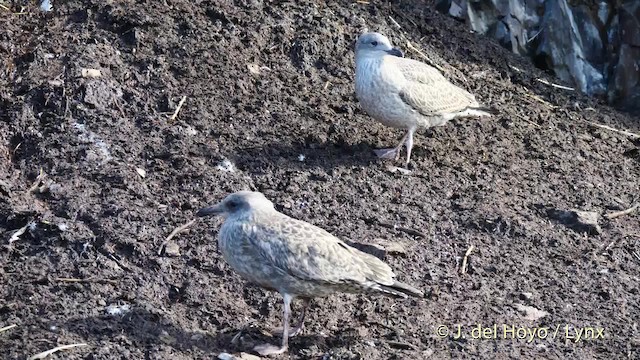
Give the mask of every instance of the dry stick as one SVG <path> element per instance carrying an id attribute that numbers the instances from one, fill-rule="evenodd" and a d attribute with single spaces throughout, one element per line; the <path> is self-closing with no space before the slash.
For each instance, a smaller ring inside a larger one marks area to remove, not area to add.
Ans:
<path id="1" fill-rule="evenodd" d="M 399 29 L 403 28 L 400 25 L 393 17 L 389 16 L 388 16 L 389 18 L 395 26 Z"/>
<path id="2" fill-rule="evenodd" d="M 26 192 L 31 193 L 38 189 L 39 186 L 41 182 L 45 177 L 46 175 L 41 167 L 40 171 L 39 175 L 38 175 L 33 184 L 28 190 L 28 191 Z"/>
<path id="3" fill-rule="evenodd" d="M 540 128 L 542 127 L 538 124 L 527 119 L 523 116 L 519 114 L 516 114 L 516 116 L 520 118 L 522 120 L 538 128 Z"/>
<path id="4" fill-rule="evenodd" d="M 403 227 L 398 226 L 391 224 L 378 221 L 378 225 L 391 229 L 401 231 L 407 233 L 411 235 L 423 237 L 427 238 L 426 234 L 423 233 L 415 229 L 414 229 Z"/>
<path id="5" fill-rule="evenodd" d="M 468 262 L 468 258 L 475 247 L 472 244 L 467 250 L 464 256 L 462 263 L 461 269 L 461 273 L 463 274 L 467 272 Z"/>
<path id="6" fill-rule="evenodd" d="M 407 41 L 407 47 L 412 50 L 418 54 L 424 59 L 432 66 L 436 68 L 442 72 L 446 72 L 445 69 L 440 66 L 434 62 L 421 51 L 417 48 L 412 45 L 411 42 Z"/>
<path id="7" fill-rule="evenodd" d="M 6 331 L 18 326 L 17 324 L 13 324 L 2 328 L 0 328 L 0 333 L 4 332 L 5 331 Z"/>
<path id="8" fill-rule="evenodd" d="M 105 282 L 113 284 L 117 284 L 117 281 L 109 279 L 98 279 L 88 278 L 84 279 L 76 278 L 59 278 L 61 277 L 54 279 L 57 281 L 75 283 L 79 283 L 100 282 Z"/>
<path id="9" fill-rule="evenodd" d="M 640 138 L 640 135 L 630 132 L 613 128 L 609 126 L 596 123 L 588 121 L 586 121 L 589 125 L 612 131 L 631 137 L 636 138 Z"/>
<path id="10" fill-rule="evenodd" d="M 556 106 L 551 104 L 540 97 L 532 94 L 526 93 L 524 95 L 541 103 L 544 104 L 553 109 L 555 109 L 558 107 Z M 525 88 L 525 90 L 529 90 L 527 89 Z"/>
<path id="11" fill-rule="evenodd" d="M 43 359 L 50 355 L 59 351 L 73 348 L 75 347 L 86 346 L 89 344 L 83 343 L 76 343 L 78 344 L 73 344 L 69 345 L 59 346 L 55 348 L 39 353 L 28 358 L 28 360 L 34 360 Z"/>
<path id="12" fill-rule="evenodd" d="M 198 219 L 193 219 L 187 223 L 175 229 L 169 234 L 161 245 L 158 251 L 158 255 L 161 255 L 163 250 L 168 242 L 179 233 L 187 229 L 194 224 L 197 220 Z"/>
<path id="13" fill-rule="evenodd" d="M 418 27 L 417 23 L 414 21 L 409 17 L 402 12 L 397 10 L 392 7 L 390 7 L 390 10 L 394 13 L 406 20 L 410 22 L 413 26 Z"/>
<path id="14" fill-rule="evenodd" d="M 612 219 L 629 214 L 633 212 L 640 207 L 640 203 L 635 204 L 635 205 L 628 209 L 620 211 L 607 214 L 604 214 L 605 217 L 609 219 Z"/>
<path id="15" fill-rule="evenodd" d="M 178 104 L 178 105 L 173 115 L 170 117 L 169 122 L 171 122 L 175 120 L 177 118 L 178 114 L 187 98 L 186 96 L 183 96 Z"/>
<path id="16" fill-rule="evenodd" d="M 14 242 L 19 240 L 21 235 L 22 236 L 25 233 L 29 226 L 29 224 L 26 225 L 19 229 L 10 237 L 9 241 L 9 245 L 10 245 Z"/>
<path id="17" fill-rule="evenodd" d="M 536 82 L 537 81 L 550 86 L 561 89 L 573 91 L 575 90 L 574 88 L 556 84 L 550 82 L 546 80 L 540 78 L 536 78 Z"/>

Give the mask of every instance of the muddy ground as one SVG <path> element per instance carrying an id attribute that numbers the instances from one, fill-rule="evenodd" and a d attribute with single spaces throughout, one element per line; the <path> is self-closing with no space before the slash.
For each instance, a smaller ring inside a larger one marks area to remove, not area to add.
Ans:
<path id="1" fill-rule="evenodd" d="M 250 352 L 253 344 L 280 340 L 264 334 L 281 323 L 281 296 L 246 284 L 220 259 L 214 239 L 219 221 L 201 221 L 163 245 L 171 231 L 193 219 L 195 211 L 237 189 L 261 190 L 285 213 L 315 224 L 385 259 L 402 279 L 426 291 L 426 298 L 406 301 L 360 295 L 336 295 L 313 303 L 303 335 L 292 340 L 289 353 L 280 358 L 303 359 L 546 358 L 638 358 L 640 340 L 639 211 L 611 219 L 602 215 L 630 208 L 640 200 L 640 140 L 589 123 L 640 132 L 640 116 L 616 111 L 599 100 L 537 82 L 537 78 L 558 82 L 488 39 L 469 32 L 465 25 L 432 10 L 432 2 L 367 3 L 306 1 L 71 1 L 54 2 L 54 12 L 43 16 L 30 0 L 22 15 L 0 10 L 0 326 L 18 325 L 0 333 L 2 359 L 20 359 L 64 344 L 85 343 L 89 345 L 54 354 L 57 359 L 177 359 L 214 358 L 221 352 Z M 406 46 L 408 40 L 445 70 L 446 76 L 500 112 L 494 119 L 463 119 L 417 134 L 411 175 L 390 172 L 395 163 L 374 158 L 373 148 L 393 146 L 402 134 L 374 122 L 360 108 L 354 96 L 353 42 L 365 28 L 385 33 L 412 58 L 423 58 Z M 504 339 L 503 325 L 526 328 L 549 328 L 546 338 Z M 572 224 L 560 212 L 573 209 L 597 213 L 599 229 Z M 603 328 L 605 337 L 579 341 L 565 338 L 582 327 Z M 498 325 L 497 339 L 473 339 L 471 328 Z M 82 68 L 100 69 L 99 78 L 82 77 Z M 372 245 L 401 247 L 400 252 L 384 252 Z M 174 121 L 170 119 L 183 96 L 187 98 Z M 466 273 L 461 272 L 464 255 L 471 246 Z M 438 336 L 439 325 L 449 326 L 450 335 Z M 14 12 L 20 11 L 20 2 L 4 2 Z M 457 325 L 461 325 L 465 338 L 456 338 Z M 549 313 L 539 318 L 533 308 Z"/>

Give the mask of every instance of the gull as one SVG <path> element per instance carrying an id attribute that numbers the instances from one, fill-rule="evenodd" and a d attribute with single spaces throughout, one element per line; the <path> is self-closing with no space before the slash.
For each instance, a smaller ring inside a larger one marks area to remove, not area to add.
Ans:
<path id="1" fill-rule="evenodd" d="M 395 148 L 374 150 L 380 158 L 398 159 L 403 145 L 407 148 L 406 166 L 410 161 L 414 134 L 419 127 L 425 128 L 444 125 L 451 119 L 467 116 L 491 116 L 488 109 L 481 106 L 472 94 L 448 81 L 438 70 L 424 63 L 403 57 L 402 51 L 392 46 L 388 38 L 378 33 L 364 33 L 358 39 L 355 46 L 355 62 L 356 66 L 355 83 L 356 96 L 365 112 L 384 125 L 395 128 L 406 129 L 406 134 Z"/>
<path id="2" fill-rule="evenodd" d="M 264 288 L 277 291 L 282 294 L 284 303 L 282 342 L 280 346 L 269 344 L 256 345 L 253 350 L 264 356 L 285 353 L 288 348 L 288 338 L 299 334 L 303 329 L 304 316 L 312 298 L 327 296 L 336 292 L 357 293 L 377 293 L 397 298 L 424 297 L 421 291 L 394 279 L 395 275 L 388 265 L 376 257 L 353 248 L 328 232 L 309 223 L 292 218 L 277 211 L 272 203 L 260 192 L 240 191 L 229 195 L 218 204 L 200 209 L 196 216 L 220 215 L 226 218 L 218 233 L 218 245 L 224 259 L 241 277 Z M 303 310 L 296 326 L 290 330 L 291 302 L 297 298 L 303 299 Z"/>

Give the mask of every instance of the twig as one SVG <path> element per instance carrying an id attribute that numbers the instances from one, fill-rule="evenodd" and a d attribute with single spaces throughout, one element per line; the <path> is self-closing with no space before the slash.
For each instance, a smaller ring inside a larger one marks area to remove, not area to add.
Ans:
<path id="1" fill-rule="evenodd" d="M 463 274 L 467 272 L 468 264 L 468 258 L 475 247 L 472 244 L 467 250 L 464 256 L 462 263 L 461 269 L 461 273 Z"/>
<path id="2" fill-rule="evenodd" d="M 378 222 L 378 225 L 387 228 L 404 232 L 411 235 L 423 237 L 427 238 L 426 234 L 423 233 L 415 229 L 408 228 L 394 225 L 394 224 L 385 223 L 381 222 Z"/>
<path id="3" fill-rule="evenodd" d="M 519 73 L 520 73 L 524 72 L 520 69 L 514 66 L 509 64 L 508 66 L 513 70 Z"/>
<path id="4" fill-rule="evenodd" d="M 388 340 L 386 341 L 389 346 L 394 348 L 406 350 L 415 350 L 417 349 L 414 345 L 407 343 L 396 341 Z"/>
<path id="5" fill-rule="evenodd" d="M 536 78 L 536 81 L 540 82 L 547 85 L 557 88 L 566 90 L 575 91 L 575 89 L 574 88 L 556 84 L 550 82 L 546 80 L 540 78 Z"/>
<path id="6" fill-rule="evenodd" d="M 20 239 L 20 236 L 22 236 L 28 228 L 29 227 L 31 223 L 30 223 L 26 225 L 17 230 L 10 238 L 9 241 L 9 245 L 10 245 L 14 242 Z"/>
<path id="7" fill-rule="evenodd" d="M 0 333 L 4 332 L 5 331 L 6 331 L 18 326 L 17 324 L 13 324 L 2 328 L 0 328 Z"/>
<path id="8" fill-rule="evenodd" d="M 390 10 L 397 15 L 410 22 L 416 27 L 418 26 L 416 22 L 411 19 L 411 18 L 407 16 L 402 12 L 397 10 L 392 7 L 390 7 Z"/>
<path id="9" fill-rule="evenodd" d="M 178 114 L 187 98 L 186 96 L 183 96 L 178 104 L 176 109 L 172 116 L 170 117 L 169 122 L 171 122 L 175 120 L 177 118 Z"/>
<path id="10" fill-rule="evenodd" d="M 604 214 L 604 218 L 605 217 L 609 219 L 613 219 L 622 216 L 627 215 L 633 212 L 640 207 L 640 203 L 635 204 L 635 205 L 628 209 L 611 213 L 607 214 Z"/>
<path id="11" fill-rule="evenodd" d="M 34 192 L 38 189 L 41 182 L 46 176 L 46 175 L 41 167 L 40 170 L 39 174 L 35 180 L 33 184 L 28 190 L 27 192 L 30 193 Z"/>
<path id="12" fill-rule="evenodd" d="M 551 104 L 538 96 L 532 94 L 526 93 L 524 95 L 541 103 L 544 104 L 553 109 L 555 109 L 558 107 Z M 525 88 L 525 90 L 529 90 L 527 89 Z"/>
<path id="13" fill-rule="evenodd" d="M 527 119 L 523 116 L 519 114 L 516 114 L 516 116 L 517 116 L 522 120 L 538 128 L 540 128 L 542 127 L 538 124 Z"/>
<path id="14" fill-rule="evenodd" d="M 588 121 L 586 121 L 589 125 L 600 128 L 616 132 L 633 138 L 640 138 L 640 135 L 630 132 L 613 128 L 609 126 L 596 123 Z"/>
<path id="15" fill-rule="evenodd" d="M 442 72 L 446 72 L 445 69 L 440 66 L 434 62 L 421 51 L 417 48 L 412 45 L 411 42 L 407 41 L 407 47 L 417 53 L 431 65 L 438 69 L 438 70 Z"/>
<path id="16" fill-rule="evenodd" d="M 390 16 L 388 16 L 389 18 L 395 26 L 399 29 L 401 29 L 402 28 L 398 22 Z"/>
<path id="17" fill-rule="evenodd" d="M 158 250 L 158 255 L 161 255 L 163 250 L 168 242 L 179 233 L 187 229 L 193 225 L 197 220 L 198 219 L 193 219 L 187 223 L 174 229 L 165 239 Z"/>
<path id="18" fill-rule="evenodd" d="M 87 346 L 89 344 L 83 343 L 76 343 L 78 344 L 73 344 L 61 346 L 39 353 L 28 358 L 28 360 L 34 360 L 43 359 L 50 355 L 62 350 L 65 350 L 77 347 L 83 346 Z"/>
<path id="19" fill-rule="evenodd" d="M 100 282 L 104 282 L 113 284 L 117 284 L 117 281 L 109 279 L 98 279 L 88 278 L 84 279 L 76 278 L 56 278 L 55 281 L 74 283 L 79 283 Z"/>

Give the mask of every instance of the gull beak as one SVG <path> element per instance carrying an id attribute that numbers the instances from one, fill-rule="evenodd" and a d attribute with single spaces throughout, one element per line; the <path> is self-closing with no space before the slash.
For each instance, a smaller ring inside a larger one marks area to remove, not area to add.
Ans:
<path id="1" fill-rule="evenodd" d="M 404 53 L 399 49 L 397 48 L 393 48 L 390 50 L 385 51 L 390 55 L 398 57 L 404 57 Z"/>
<path id="2" fill-rule="evenodd" d="M 199 210 L 196 214 L 196 216 L 201 217 L 216 215 L 218 215 L 224 212 L 223 208 L 221 204 L 217 204 L 217 205 L 206 207 Z"/>

